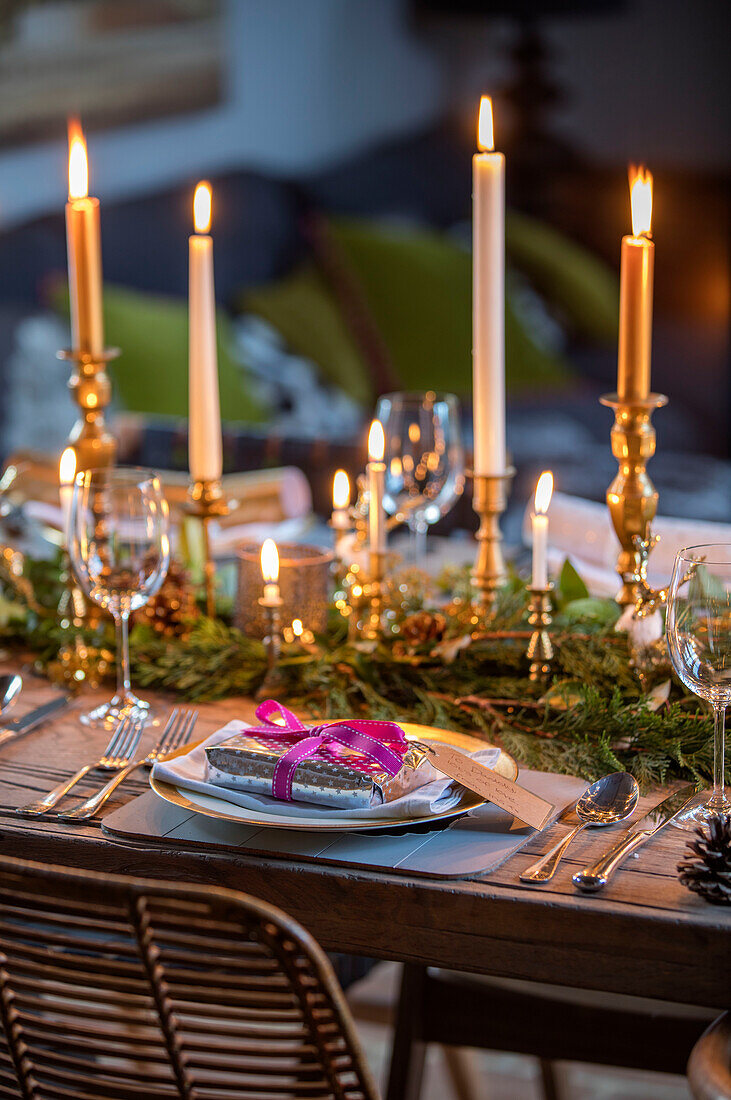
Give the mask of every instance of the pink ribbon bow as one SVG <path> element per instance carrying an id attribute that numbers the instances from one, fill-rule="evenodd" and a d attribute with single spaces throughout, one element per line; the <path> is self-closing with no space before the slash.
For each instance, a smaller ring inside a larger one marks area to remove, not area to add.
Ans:
<path id="1" fill-rule="evenodd" d="M 278 800 L 291 801 L 294 774 L 297 767 L 303 760 L 315 756 L 320 748 L 332 742 L 337 742 L 375 760 L 390 777 L 397 774 L 403 763 L 403 749 L 408 743 L 400 727 L 393 722 L 372 720 L 345 720 L 307 728 L 294 713 L 274 700 L 267 700 L 258 706 L 255 716 L 265 724 L 247 730 L 248 734 L 268 736 L 303 734 L 277 761 L 272 780 L 272 796 Z M 271 720 L 269 716 L 278 712 L 284 720 L 284 725 Z M 396 744 L 402 751 L 394 751 L 389 744 Z"/>

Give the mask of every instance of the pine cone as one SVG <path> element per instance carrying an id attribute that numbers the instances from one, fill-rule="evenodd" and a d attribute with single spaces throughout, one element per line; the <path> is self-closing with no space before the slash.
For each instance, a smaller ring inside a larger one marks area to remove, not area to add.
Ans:
<path id="1" fill-rule="evenodd" d="M 190 622 L 198 616 L 194 592 L 187 572 L 179 562 L 173 559 L 170 563 L 166 578 L 156 595 L 133 616 L 136 623 L 149 625 L 161 636 L 185 638 L 190 632 Z"/>
<path id="2" fill-rule="evenodd" d="M 731 814 L 719 814 L 712 819 L 706 828 L 698 827 L 694 834 L 699 838 L 688 843 L 686 847 L 687 857 L 678 865 L 679 879 L 682 884 L 708 901 L 714 904 L 731 905 Z"/>
<path id="3" fill-rule="evenodd" d="M 406 618 L 401 625 L 400 631 L 403 639 L 411 646 L 440 641 L 443 637 L 447 626 L 447 619 L 442 613 L 423 610 L 414 613 Z"/>

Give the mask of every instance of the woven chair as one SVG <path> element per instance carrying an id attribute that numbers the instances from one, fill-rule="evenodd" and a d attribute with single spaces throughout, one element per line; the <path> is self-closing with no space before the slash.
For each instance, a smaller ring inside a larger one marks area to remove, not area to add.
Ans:
<path id="1" fill-rule="evenodd" d="M 377 1100 L 377 1091 L 366 1066 L 348 1009 L 329 962 L 315 941 L 293 920 L 274 907 L 235 891 L 75 871 L 0 857 L 0 1096 L 37 1100 L 144 1100 L 173 1097 L 188 1100 L 325 1100 Z"/>

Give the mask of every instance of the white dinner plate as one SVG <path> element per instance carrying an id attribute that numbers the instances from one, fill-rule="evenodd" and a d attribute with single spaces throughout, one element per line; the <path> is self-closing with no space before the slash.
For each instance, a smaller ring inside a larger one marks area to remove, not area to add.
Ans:
<path id="1" fill-rule="evenodd" d="M 227 801 L 224 795 L 216 797 L 186 789 L 154 778 L 150 775 L 150 785 L 158 796 L 173 804 L 203 815 L 237 823 L 265 827 L 342 832 L 400 828 L 404 826 L 422 824 L 461 815 L 484 804 L 485 800 L 475 793 L 465 790 L 460 801 L 442 813 L 399 818 L 342 818 L 335 808 L 325 816 L 322 812 L 316 813 L 306 803 L 289 803 L 287 815 L 268 810 L 256 810 Z M 457 731 L 446 731 L 414 724 L 400 724 L 407 739 L 449 744 L 470 752 L 494 747 L 480 738 Z M 511 780 L 518 779 L 518 765 L 512 757 L 502 750 L 493 771 Z M 188 745 L 179 751 L 180 756 L 190 750 L 192 746 Z"/>

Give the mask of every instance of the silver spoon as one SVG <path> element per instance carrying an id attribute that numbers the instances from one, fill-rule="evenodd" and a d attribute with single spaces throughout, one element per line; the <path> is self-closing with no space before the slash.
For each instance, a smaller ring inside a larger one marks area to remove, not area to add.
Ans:
<path id="1" fill-rule="evenodd" d="M 520 874 L 520 881 L 543 884 L 552 878 L 568 846 L 579 833 L 588 826 L 604 826 L 614 824 L 626 819 L 634 812 L 639 798 L 639 788 L 633 776 L 625 772 L 610 773 L 592 784 L 578 799 L 574 810 L 581 821 L 546 854 Z"/>
<path id="2" fill-rule="evenodd" d="M 0 676 L 0 715 L 11 708 L 19 695 L 23 685 L 22 677 L 16 674 Z"/>

